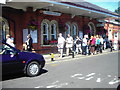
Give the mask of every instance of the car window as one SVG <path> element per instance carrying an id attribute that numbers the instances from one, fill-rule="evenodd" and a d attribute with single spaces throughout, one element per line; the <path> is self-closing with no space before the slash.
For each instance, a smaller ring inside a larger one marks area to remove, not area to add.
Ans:
<path id="1" fill-rule="evenodd" d="M 4 45 L 3 44 L 2 49 L 0 53 L 1 54 L 9 54 L 7 55 L 12 54 L 16 53 L 17 52 L 8 46 L 6 45 Z"/>

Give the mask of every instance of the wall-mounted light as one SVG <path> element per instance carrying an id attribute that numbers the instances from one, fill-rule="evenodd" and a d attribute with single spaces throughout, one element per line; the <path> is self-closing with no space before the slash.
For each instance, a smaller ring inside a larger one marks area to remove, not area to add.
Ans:
<path id="1" fill-rule="evenodd" d="M 76 16 L 73 14 L 72 13 L 71 18 L 74 18 Z"/>

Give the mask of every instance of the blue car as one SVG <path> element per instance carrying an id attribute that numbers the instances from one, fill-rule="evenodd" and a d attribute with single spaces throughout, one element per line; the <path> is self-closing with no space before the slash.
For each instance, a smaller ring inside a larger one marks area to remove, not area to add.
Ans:
<path id="1" fill-rule="evenodd" d="M 39 54 L 30 52 L 21 51 L 13 47 L 6 43 L 5 42 L 2 46 L 2 48 L 0 52 L 0 63 L 2 63 L 2 74 L 6 74 L 10 73 L 21 72 L 21 71 L 27 75 L 33 77 L 33 76 L 37 76 L 40 72 L 41 70 L 45 65 L 45 61 L 43 56 Z"/>

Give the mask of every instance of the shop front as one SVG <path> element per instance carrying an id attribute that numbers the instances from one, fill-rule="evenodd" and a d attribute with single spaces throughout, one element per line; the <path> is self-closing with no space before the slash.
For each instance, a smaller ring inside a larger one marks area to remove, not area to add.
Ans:
<path id="1" fill-rule="evenodd" d="M 98 33 L 100 29 L 101 28 L 96 26 L 101 22 L 98 22 L 98 19 L 102 19 L 108 16 L 105 16 L 107 15 L 102 13 L 104 12 L 99 12 L 92 9 L 84 8 L 79 6 L 67 4 L 65 2 L 64 4 L 59 2 L 36 2 L 32 3 L 28 2 L 24 3 L 10 2 L 5 5 L 2 7 L 3 16 L 1 20 L 5 22 L 3 25 L 4 26 L 2 33 L 1 37 L 4 39 L 5 39 L 6 34 L 10 34 L 14 39 L 15 44 L 18 49 L 22 50 L 23 46 L 25 43 L 27 39 L 27 35 L 30 34 L 31 34 L 33 41 L 33 50 L 38 53 L 44 53 L 57 52 L 57 45 L 56 47 L 57 42 L 57 38 L 59 33 L 62 33 L 64 38 L 68 37 L 67 36 L 67 34 L 69 34 L 73 37 L 77 35 L 78 36 L 83 39 L 83 35 L 87 34 L 89 36 L 98 34 Z"/>

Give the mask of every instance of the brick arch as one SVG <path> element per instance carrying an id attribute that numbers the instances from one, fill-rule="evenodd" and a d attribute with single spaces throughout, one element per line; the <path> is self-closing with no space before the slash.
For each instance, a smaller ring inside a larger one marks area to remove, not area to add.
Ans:
<path id="1" fill-rule="evenodd" d="M 40 32 L 41 39 L 41 43 L 43 46 L 43 24 L 45 23 L 48 27 L 48 33 L 49 31 L 49 27 L 50 29 L 49 24 L 50 26 L 50 21 L 48 19 L 44 19 L 43 21 L 42 19 L 41 26 L 41 34 Z"/>
<path id="2" fill-rule="evenodd" d="M 70 33 L 68 34 L 71 34 L 71 22 L 66 22 L 65 25 L 65 30 L 64 34 L 63 34 L 66 39 L 67 35 L 67 31 L 68 29 L 66 25 L 69 25 L 70 27 Z"/>
<path id="3" fill-rule="evenodd" d="M 96 35 L 96 28 L 93 22 L 89 22 L 88 25 L 90 29 L 90 34 L 92 35 Z"/>
<path id="4" fill-rule="evenodd" d="M 54 24 L 56 25 L 56 31 L 57 29 L 56 33 L 57 31 L 56 35 L 57 34 L 59 33 L 58 22 L 56 20 L 52 20 L 50 23 L 50 27 L 53 23 Z M 51 27 L 50 28 L 51 30 Z"/>
<path id="5" fill-rule="evenodd" d="M 76 22 L 72 22 L 72 24 L 71 24 L 71 29 L 72 29 L 72 27 L 75 25 L 76 26 L 76 35 L 78 35 L 78 24 Z M 71 31 L 72 31 L 72 30 Z"/>

